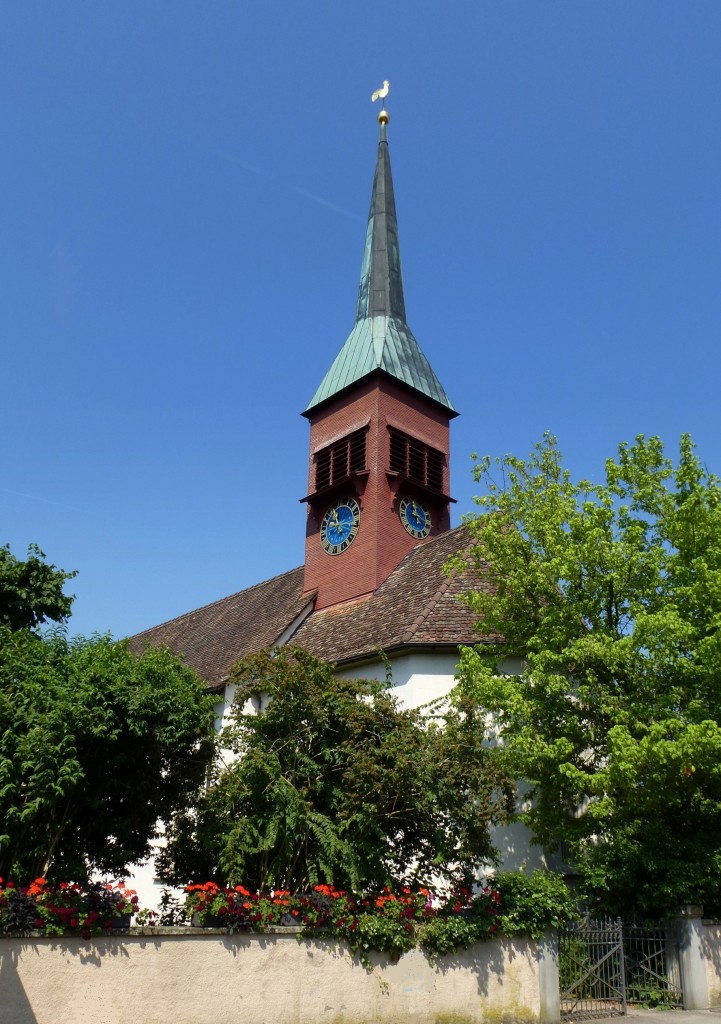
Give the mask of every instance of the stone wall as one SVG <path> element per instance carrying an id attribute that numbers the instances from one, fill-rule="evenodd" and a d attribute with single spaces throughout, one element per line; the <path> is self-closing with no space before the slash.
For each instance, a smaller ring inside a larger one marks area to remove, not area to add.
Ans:
<path id="1" fill-rule="evenodd" d="M 434 962 L 415 949 L 393 964 L 386 955 L 371 954 L 372 970 L 367 970 L 345 945 L 329 941 L 297 941 L 293 934 L 242 935 L 165 928 L 152 931 L 133 928 L 127 936 L 102 937 L 87 942 L 74 938 L 0 937 L 0 1019 L 3 1024 L 167 1024 L 317 1024 L 471 1024 L 509 1020 L 517 1024 L 549 1020 L 539 965 L 545 959 L 535 943 L 525 940 L 486 942 Z"/>

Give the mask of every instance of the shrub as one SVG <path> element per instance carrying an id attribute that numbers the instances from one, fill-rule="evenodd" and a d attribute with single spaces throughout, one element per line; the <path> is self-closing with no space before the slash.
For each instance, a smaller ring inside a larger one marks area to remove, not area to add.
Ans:
<path id="1" fill-rule="evenodd" d="M 501 909 L 499 920 L 500 931 L 509 937 L 526 934 L 538 940 L 548 928 L 556 928 L 578 916 L 575 898 L 561 875 L 552 872 L 539 870 L 529 874 L 518 872 L 501 873 L 492 880 L 500 895 Z"/>

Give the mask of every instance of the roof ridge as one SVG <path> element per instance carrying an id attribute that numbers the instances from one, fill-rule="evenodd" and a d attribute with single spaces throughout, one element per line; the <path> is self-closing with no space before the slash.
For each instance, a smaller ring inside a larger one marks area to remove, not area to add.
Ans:
<path id="1" fill-rule="evenodd" d="M 292 569 L 238 591 L 189 611 L 173 617 L 147 629 L 131 635 L 130 639 L 140 638 L 148 633 L 152 633 L 160 628 L 227 602 L 234 598 L 265 586 L 275 581 L 304 569 L 304 566 L 298 566 Z"/>

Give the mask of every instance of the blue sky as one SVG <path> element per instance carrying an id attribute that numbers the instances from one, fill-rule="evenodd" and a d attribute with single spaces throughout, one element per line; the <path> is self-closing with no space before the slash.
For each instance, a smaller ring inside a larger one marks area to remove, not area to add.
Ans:
<path id="1" fill-rule="evenodd" d="M 717 0 L 491 0 L 350 4 L 336 0 L 253 4 L 227 0 L 24 1 L 0 12 L 0 101 L 3 144 L 0 250 L 0 337 L 2 341 L 0 536 L 19 555 L 35 540 L 58 566 L 78 570 L 72 632 L 131 634 L 302 563 L 309 426 L 300 415 L 351 328 L 378 135 L 371 92 L 389 77 L 390 140 L 409 324 L 461 416 L 452 425 L 452 485 L 455 521 L 472 507 L 471 451 L 525 454 L 547 429 L 556 434 L 574 474 L 597 477 L 620 441 L 657 433 L 671 446 L 690 430 L 708 467 L 720 473 L 719 384 L 721 377 L 721 3 Z"/>

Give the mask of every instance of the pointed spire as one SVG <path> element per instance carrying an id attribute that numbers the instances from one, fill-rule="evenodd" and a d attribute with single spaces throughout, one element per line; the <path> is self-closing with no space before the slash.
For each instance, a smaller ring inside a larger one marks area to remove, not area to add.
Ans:
<path id="1" fill-rule="evenodd" d="M 380 125 L 380 138 L 369 213 L 356 314 L 356 322 L 365 318 L 377 316 L 388 316 L 396 318 L 404 323 L 406 319 L 395 204 L 385 121 Z"/>
<path id="2" fill-rule="evenodd" d="M 381 370 L 444 407 L 454 417 L 457 413 L 407 324 L 402 280 L 397 221 L 386 130 L 388 115 L 384 108 L 379 115 L 380 137 L 368 220 L 354 327 L 303 414 L 308 416 L 316 407 L 375 371 Z"/>

